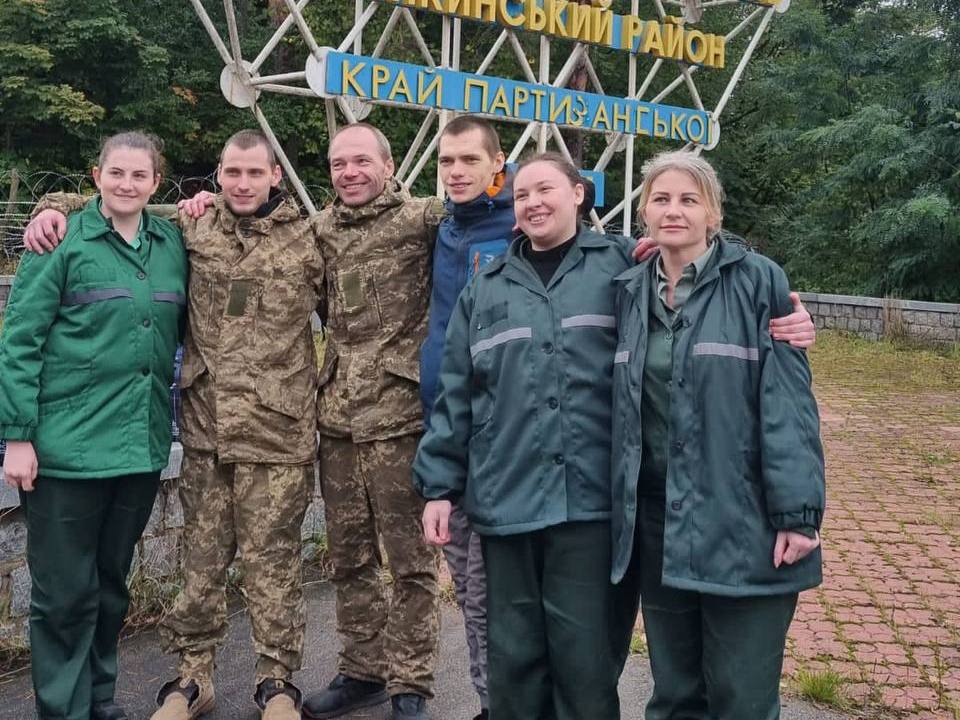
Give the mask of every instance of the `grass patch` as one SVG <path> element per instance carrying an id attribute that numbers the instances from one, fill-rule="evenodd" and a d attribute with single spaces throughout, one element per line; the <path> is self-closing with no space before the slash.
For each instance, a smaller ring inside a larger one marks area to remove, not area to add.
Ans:
<path id="1" fill-rule="evenodd" d="M 630 642 L 629 650 L 631 655 L 637 655 L 648 656 L 648 647 L 643 630 L 638 629 L 634 629 Z"/>
<path id="2" fill-rule="evenodd" d="M 818 333 L 816 344 L 808 352 L 816 381 L 841 382 L 848 387 L 870 387 L 904 393 L 919 390 L 930 392 L 953 392 L 960 382 L 960 346 L 944 347 L 924 347 L 915 342 L 882 340 L 872 341 L 836 331 L 825 330 Z"/>
<path id="3" fill-rule="evenodd" d="M 794 681 L 798 695 L 804 699 L 815 703 L 835 708 L 842 709 L 848 705 L 849 701 L 845 692 L 846 678 L 833 670 L 826 669 L 821 671 L 800 670 L 795 674 Z"/>
<path id="4" fill-rule="evenodd" d="M 25 640 L 20 638 L 7 638 L 0 641 L 0 676 L 19 671 L 24 669 L 29 666 L 30 660 L 30 650 Z"/>
<path id="5" fill-rule="evenodd" d="M 124 634 L 130 634 L 154 626 L 172 608 L 174 601 L 182 586 L 182 580 L 179 573 L 168 577 L 150 577 L 143 573 L 142 566 L 135 570 L 129 581 L 130 604 L 124 627 Z"/>

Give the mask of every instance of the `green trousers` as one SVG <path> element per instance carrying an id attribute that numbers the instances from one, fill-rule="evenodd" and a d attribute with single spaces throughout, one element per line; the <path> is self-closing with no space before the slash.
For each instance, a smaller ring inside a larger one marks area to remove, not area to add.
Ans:
<path id="1" fill-rule="evenodd" d="M 619 639 L 615 644 L 621 660 L 636 618 L 637 604 L 641 604 L 655 691 L 646 708 L 644 720 L 777 720 L 780 716 L 779 690 L 787 631 L 796 607 L 798 594 L 732 598 L 671 588 L 661 583 L 664 521 L 664 500 L 641 497 L 631 568 L 617 590 L 617 619 Z"/>
<path id="2" fill-rule="evenodd" d="M 611 543 L 609 522 L 569 522 L 538 531 L 506 536 L 486 536 L 481 539 L 487 573 L 488 692 L 490 720 L 618 720 L 620 716 L 617 686 L 619 671 L 611 645 L 612 586 L 609 581 Z"/>
<path id="3" fill-rule="evenodd" d="M 113 698 L 117 671 L 117 643 L 130 601 L 126 583 L 134 548 L 150 516 L 159 484 L 159 472 L 106 479 L 79 480 L 38 477 L 34 491 L 20 495 L 27 522 L 27 556 L 32 583 L 30 625 L 32 672 L 38 715 L 41 720 L 88 720 L 92 703 Z"/>

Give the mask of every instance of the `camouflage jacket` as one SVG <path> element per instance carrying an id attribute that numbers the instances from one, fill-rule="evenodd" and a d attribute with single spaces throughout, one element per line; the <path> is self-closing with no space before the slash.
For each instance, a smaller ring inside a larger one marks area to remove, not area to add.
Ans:
<path id="1" fill-rule="evenodd" d="M 179 217 L 189 260 L 188 323 L 180 385 L 183 390 L 181 438 L 185 447 L 217 453 L 221 462 L 279 463 L 290 464 L 309 462 L 315 457 L 317 368 L 310 317 L 323 294 L 323 264 L 309 220 L 302 218 L 294 201 L 287 198 L 266 217 L 237 217 L 226 208 L 221 194 L 216 196 L 215 204 L 200 220 Z M 43 197 L 34 212 L 50 208 L 68 214 L 81 208 L 87 199 L 79 195 L 56 193 Z"/>
<path id="2" fill-rule="evenodd" d="M 322 435 L 351 438 L 355 443 L 397 437 L 422 431 L 422 411 L 419 396 L 419 350 L 426 333 L 431 277 L 431 252 L 444 207 L 436 198 L 413 199 L 395 180 L 391 182 L 382 194 L 364 206 L 350 208 L 337 201 L 319 214 L 316 220 L 317 237 L 326 265 L 328 316 L 326 320 L 327 344 L 318 397 L 318 429 Z"/>
<path id="3" fill-rule="evenodd" d="M 323 264 L 309 220 L 302 218 L 294 201 L 288 197 L 266 217 L 236 217 L 225 205 L 221 194 L 217 196 L 214 207 L 198 220 L 182 219 L 183 229 L 190 260 L 187 331 L 181 380 L 183 395 L 182 440 L 186 447 L 216 452 L 222 462 L 289 463 L 310 462 L 315 456 L 317 367 L 310 319 L 323 294 Z"/>

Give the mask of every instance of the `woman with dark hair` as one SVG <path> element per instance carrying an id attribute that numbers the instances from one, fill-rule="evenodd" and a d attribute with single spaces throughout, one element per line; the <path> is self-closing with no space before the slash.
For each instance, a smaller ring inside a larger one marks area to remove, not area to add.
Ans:
<path id="1" fill-rule="evenodd" d="M 161 179 L 162 161 L 156 140 L 141 133 L 129 132 L 106 139 L 93 174 L 99 193 L 69 220 L 62 250 L 48 255 L 26 254 L 19 265 L 0 340 L 0 436 L 8 442 L 3 471 L 8 484 L 19 489 L 27 526 L 27 552 L 32 585 L 30 623 L 32 670 L 38 715 L 43 720 L 121 720 L 127 716 L 114 702 L 118 637 L 128 606 L 127 577 L 135 545 L 149 517 L 171 444 L 170 386 L 173 380 L 175 352 L 184 324 L 187 260 L 180 233 L 172 224 L 144 212 Z"/>

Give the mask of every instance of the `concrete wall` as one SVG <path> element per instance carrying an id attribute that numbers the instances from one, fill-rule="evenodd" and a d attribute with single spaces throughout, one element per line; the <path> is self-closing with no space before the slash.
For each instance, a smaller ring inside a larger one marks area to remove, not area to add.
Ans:
<path id="1" fill-rule="evenodd" d="M 960 343 L 960 305 L 954 304 L 810 293 L 800 293 L 801 298 L 814 319 L 818 329 L 836 329 L 854 333 L 868 339 L 875 340 L 885 336 L 904 336 L 927 342 L 942 344 Z"/>

